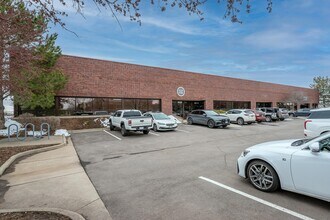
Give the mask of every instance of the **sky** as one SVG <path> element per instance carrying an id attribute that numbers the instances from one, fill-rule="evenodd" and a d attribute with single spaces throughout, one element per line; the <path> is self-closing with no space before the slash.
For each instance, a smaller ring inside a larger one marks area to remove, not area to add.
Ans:
<path id="1" fill-rule="evenodd" d="M 85 0 L 86 4 L 82 11 L 83 16 L 77 12 L 71 5 L 64 7 L 55 2 L 56 8 L 67 11 L 68 17 L 62 18 L 70 32 L 57 25 L 52 27 L 51 31 L 59 34 L 57 43 L 61 48 L 63 54 L 94 58 L 136 64 L 166 68 L 245 79 L 305 87 L 309 87 L 315 76 L 330 76 L 330 0 L 324 0 L 273 0 L 272 13 L 267 13 L 267 0 L 251 0 L 251 13 L 247 14 L 243 9 L 238 16 L 243 23 L 232 23 L 229 18 L 224 19 L 225 7 L 222 1 L 220 5 L 214 0 L 209 0 L 200 8 L 204 13 L 202 22 L 197 15 L 189 15 L 184 9 L 168 8 L 165 12 L 161 12 L 159 6 L 151 6 L 148 0 L 142 1 L 141 10 L 141 25 L 122 16 L 118 16 L 120 26 L 112 15 L 111 11 L 97 8 L 90 0 Z"/>

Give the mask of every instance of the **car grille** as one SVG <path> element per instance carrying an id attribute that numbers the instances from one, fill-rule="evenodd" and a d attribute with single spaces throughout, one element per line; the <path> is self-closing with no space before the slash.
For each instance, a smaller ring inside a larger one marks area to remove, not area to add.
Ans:
<path id="1" fill-rule="evenodd" d="M 174 126 L 173 122 L 172 124 L 166 124 L 166 126 Z"/>

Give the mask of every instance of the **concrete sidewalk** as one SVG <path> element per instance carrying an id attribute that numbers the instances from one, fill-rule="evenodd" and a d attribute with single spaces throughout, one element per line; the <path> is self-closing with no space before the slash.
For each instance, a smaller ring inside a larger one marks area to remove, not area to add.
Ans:
<path id="1" fill-rule="evenodd" d="M 95 220 L 93 219 L 107 220 L 111 218 L 103 203 L 80 163 L 70 138 L 68 145 L 58 149 L 37 154 L 26 158 L 18 162 L 14 167 L 15 171 L 2 176 L 0 180 L 0 209 L 30 208 L 34 207 L 49 208 L 57 208 L 64 209 L 76 212 L 88 219 Z M 5 182 L 9 188 L 4 187 Z M 1 196 L 4 193 L 3 199 Z"/>

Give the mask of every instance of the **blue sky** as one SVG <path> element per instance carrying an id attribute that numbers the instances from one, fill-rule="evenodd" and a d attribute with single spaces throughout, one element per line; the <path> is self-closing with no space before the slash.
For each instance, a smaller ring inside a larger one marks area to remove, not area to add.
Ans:
<path id="1" fill-rule="evenodd" d="M 157 6 L 151 7 L 145 0 L 140 11 L 142 25 L 119 16 L 122 30 L 108 10 L 98 9 L 87 0 L 87 6 L 83 10 L 84 17 L 79 14 L 71 7 L 64 8 L 70 16 L 63 19 L 67 28 L 75 32 L 78 37 L 58 26 L 53 27 L 51 31 L 59 34 L 57 44 L 61 46 L 63 54 L 95 58 L 136 64 L 161 67 L 217 75 L 298 86 L 309 87 L 314 76 L 330 76 L 330 0 L 292 0 L 288 1 L 273 0 L 273 10 L 270 14 L 266 12 L 267 0 L 251 1 L 252 9 L 250 15 L 242 11 L 239 15 L 244 24 L 233 23 L 228 19 L 224 19 L 224 4 L 216 4 L 214 0 L 210 0 L 201 8 L 204 12 L 204 21 L 200 21 L 198 17 L 194 15 L 189 16 L 183 9 L 169 9 L 162 13 Z"/>

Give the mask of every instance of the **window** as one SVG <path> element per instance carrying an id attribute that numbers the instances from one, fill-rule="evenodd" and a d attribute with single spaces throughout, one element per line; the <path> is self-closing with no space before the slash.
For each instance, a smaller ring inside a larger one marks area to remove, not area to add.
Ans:
<path id="1" fill-rule="evenodd" d="M 138 109 L 143 112 L 145 112 L 149 111 L 148 104 L 148 100 L 144 99 L 137 99 L 136 102 L 136 109 Z"/>
<path id="2" fill-rule="evenodd" d="M 135 109 L 135 99 L 123 99 L 123 109 Z"/>
<path id="3" fill-rule="evenodd" d="M 75 110 L 76 103 L 76 99 L 74 98 L 59 98 L 59 107 L 60 115 L 70 115 L 74 114 Z"/>
<path id="4" fill-rule="evenodd" d="M 117 111 L 114 115 L 114 117 L 120 117 L 122 112 L 121 111 Z"/>
<path id="5" fill-rule="evenodd" d="M 94 98 L 93 103 L 93 111 L 102 111 L 106 110 L 107 112 L 108 108 L 109 100 L 108 98 Z"/>
<path id="6" fill-rule="evenodd" d="M 108 112 L 115 112 L 117 110 L 122 109 L 122 99 L 109 99 L 108 110 Z"/>
<path id="7" fill-rule="evenodd" d="M 240 109 L 251 108 L 251 102 L 241 101 L 214 101 L 213 104 L 214 109 L 221 109 L 226 110 L 235 108 L 236 109 Z"/>
<path id="8" fill-rule="evenodd" d="M 141 116 L 141 115 L 140 111 L 127 111 L 129 112 L 124 112 L 123 115 L 123 117 L 137 117 Z"/>
<path id="9" fill-rule="evenodd" d="M 79 112 L 86 113 L 84 112 L 89 112 L 93 111 L 93 98 L 76 98 L 76 111 Z"/>
<path id="10" fill-rule="evenodd" d="M 256 106 L 257 108 L 266 107 L 272 107 L 272 103 L 270 102 L 256 102 Z"/>
<path id="11" fill-rule="evenodd" d="M 161 100 L 148 100 L 148 109 L 151 111 L 156 112 L 161 110 L 160 101 Z"/>
<path id="12" fill-rule="evenodd" d="M 323 111 L 312 111 L 309 117 L 309 119 L 330 119 L 330 110 L 327 110 Z"/>

